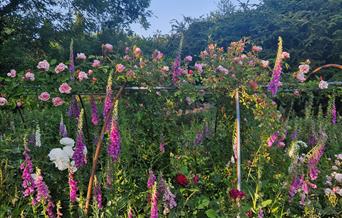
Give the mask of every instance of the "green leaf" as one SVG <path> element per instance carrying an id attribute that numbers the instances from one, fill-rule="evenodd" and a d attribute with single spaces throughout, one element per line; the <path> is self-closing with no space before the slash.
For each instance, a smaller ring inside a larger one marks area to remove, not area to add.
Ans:
<path id="1" fill-rule="evenodd" d="M 211 209 L 210 209 L 205 212 L 208 217 L 211 218 L 216 218 L 217 216 L 217 214 L 215 210 Z"/>
<path id="2" fill-rule="evenodd" d="M 202 198 L 198 201 L 198 205 L 197 208 L 199 209 L 203 209 L 207 207 L 208 207 L 208 206 L 210 202 L 208 198 L 204 197 Z"/>
<path id="3" fill-rule="evenodd" d="M 272 200 L 270 199 L 263 201 L 261 204 L 263 208 L 266 207 L 272 203 Z"/>
<path id="4" fill-rule="evenodd" d="M 57 61 L 56 59 L 52 59 L 50 62 L 50 65 L 54 65 L 58 62 Z"/>

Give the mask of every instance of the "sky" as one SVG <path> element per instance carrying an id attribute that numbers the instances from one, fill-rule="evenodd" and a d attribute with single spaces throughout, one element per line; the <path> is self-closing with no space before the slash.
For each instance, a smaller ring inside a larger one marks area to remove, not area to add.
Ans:
<path id="1" fill-rule="evenodd" d="M 149 10 L 153 11 L 153 16 L 149 20 L 151 25 L 149 29 L 145 30 L 138 24 L 132 25 L 132 29 L 138 34 L 144 36 L 150 36 L 157 32 L 159 29 L 163 35 L 171 32 L 171 25 L 170 23 L 172 19 L 182 20 L 183 16 L 192 17 L 192 18 L 199 17 L 202 15 L 207 15 L 211 12 L 217 9 L 218 0 L 151 0 L 151 4 Z M 232 1 L 235 3 L 238 1 L 234 0 Z"/>

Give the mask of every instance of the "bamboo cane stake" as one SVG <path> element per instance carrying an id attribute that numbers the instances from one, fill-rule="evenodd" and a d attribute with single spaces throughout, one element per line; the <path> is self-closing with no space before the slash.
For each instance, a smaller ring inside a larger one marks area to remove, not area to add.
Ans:
<path id="1" fill-rule="evenodd" d="M 87 215 L 88 214 L 89 206 L 91 198 L 92 191 L 95 173 L 96 173 L 97 163 L 100 153 L 103 140 L 106 129 L 107 124 L 110 120 L 111 115 L 113 111 L 115 103 L 119 98 L 120 97 L 122 92 L 124 89 L 124 87 L 122 86 L 117 93 L 114 99 L 113 100 L 112 106 L 110 110 L 107 114 L 105 118 L 104 123 L 101 130 L 96 147 L 95 155 L 94 155 L 92 167 L 91 171 L 91 175 L 89 179 L 88 187 L 87 192 L 86 202 L 84 210 L 85 215 Z"/>

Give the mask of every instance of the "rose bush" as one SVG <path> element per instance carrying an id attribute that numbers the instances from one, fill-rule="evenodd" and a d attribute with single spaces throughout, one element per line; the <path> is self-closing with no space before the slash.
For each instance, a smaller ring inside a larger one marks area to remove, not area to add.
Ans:
<path id="1" fill-rule="evenodd" d="M 325 199 L 323 179 L 325 169 L 332 168 L 326 160 L 336 154 L 341 143 L 339 113 L 336 107 L 340 99 L 338 88 L 333 89 L 310 72 L 309 61 L 300 64 L 298 71 L 291 73 L 286 64 L 290 54 L 283 51 L 281 38 L 276 61 L 259 59 L 262 48 L 245 39 L 230 44 L 228 48 L 220 48 L 211 43 L 199 56 L 191 55 L 169 59 L 159 51 L 154 51 L 150 58 L 138 47 L 124 49 L 124 55 L 112 53 L 113 48 L 108 44 L 103 44 L 103 56 L 86 55 L 80 51 L 74 61 L 72 49 L 69 61 L 45 60 L 38 63 L 37 68 L 9 74 L 0 80 L 1 144 L 5 161 L 1 164 L 1 174 L 6 176 L 0 183 L 1 199 L 3 204 L 0 208 L 1 215 L 7 216 L 10 207 L 13 216 L 37 216 L 42 213 L 48 216 L 83 216 L 90 170 L 96 144 L 106 115 L 110 114 L 110 122 L 106 123 L 104 142 L 97 169 L 90 212 L 94 216 L 124 217 L 128 213 L 141 216 L 198 217 L 233 217 L 238 214 L 251 216 L 305 216 L 319 214 L 338 216 L 338 207 L 323 208 L 328 202 L 316 199 Z M 237 91 L 240 95 L 241 110 L 242 172 L 242 190 L 236 190 L 235 115 L 234 97 Z M 306 101 L 305 111 L 295 106 L 307 99 L 305 92 L 312 89 L 324 97 L 330 94 L 330 100 L 317 110 L 312 106 L 322 102 Z M 117 90 L 121 86 L 127 87 L 117 102 L 113 100 Z M 296 94 L 286 91 L 295 87 Z M 17 159 L 24 152 L 24 160 Z M 15 170 L 21 164 L 20 174 Z M 113 113 L 109 114 L 114 104 Z"/>

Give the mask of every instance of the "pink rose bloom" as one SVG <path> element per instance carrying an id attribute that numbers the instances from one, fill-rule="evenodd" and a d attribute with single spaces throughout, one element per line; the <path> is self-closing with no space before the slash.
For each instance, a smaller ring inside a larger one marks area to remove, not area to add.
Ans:
<path id="1" fill-rule="evenodd" d="M 0 97 L 0 106 L 3 106 L 7 104 L 8 102 L 6 98 L 2 97 Z"/>
<path id="2" fill-rule="evenodd" d="M 261 52 L 262 51 L 262 47 L 260 46 L 255 46 L 255 44 L 252 48 L 252 51 L 257 52 Z"/>
<path id="3" fill-rule="evenodd" d="M 282 59 L 289 59 L 290 58 L 290 54 L 287 52 L 282 52 Z"/>
<path id="4" fill-rule="evenodd" d="M 306 79 L 304 75 L 305 74 L 301 72 L 297 72 L 296 77 L 297 80 L 301 82 L 304 82 Z"/>
<path id="5" fill-rule="evenodd" d="M 261 60 L 261 64 L 262 68 L 267 68 L 269 65 L 269 61 L 265 60 Z"/>
<path id="6" fill-rule="evenodd" d="M 298 67 L 300 72 L 304 73 L 305 74 L 309 72 L 310 68 L 310 66 L 306 64 L 302 65 L 301 65 Z"/>
<path id="7" fill-rule="evenodd" d="M 87 57 L 86 56 L 84 53 L 77 53 L 77 55 L 76 59 L 81 60 L 86 60 Z"/>
<path id="8" fill-rule="evenodd" d="M 142 54 L 142 50 L 138 47 L 136 47 L 133 52 L 136 58 L 137 56 L 137 58 L 140 57 Z"/>
<path id="9" fill-rule="evenodd" d="M 119 73 L 123 72 L 125 68 L 125 66 L 121 64 L 117 64 L 116 67 L 116 71 Z"/>
<path id="10" fill-rule="evenodd" d="M 96 68 L 100 67 L 101 63 L 99 60 L 94 60 L 92 64 L 92 67 Z"/>
<path id="11" fill-rule="evenodd" d="M 241 60 L 243 60 L 247 58 L 247 55 L 246 54 L 242 54 L 240 57 Z"/>
<path id="12" fill-rule="evenodd" d="M 207 51 L 205 50 L 203 51 L 201 51 L 200 56 L 202 59 L 203 59 L 209 55 Z"/>
<path id="13" fill-rule="evenodd" d="M 164 66 L 161 68 L 161 72 L 166 73 L 169 71 L 169 67 L 168 66 Z"/>
<path id="14" fill-rule="evenodd" d="M 157 50 L 155 50 L 152 55 L 153 60 L 158 61 L 159 61 L 163 58 L 164 54 L 161 52 Z"/>
<path id="15" fill-rule="evenodd" d="M 62 72 L 66 69 L 67 69 L 67 66 L 63 63 L 59 63 L 55 68 L 55 73 L 57 73 L 58 74 Z"/>
<path id="16" fill-rule="evenodd" d="M 107 52 L 112 52 L 113 50 L 113 46 L 111 44 L 107 43 L 103 45 L 103 49 Z"/>
<path id="17" fill-rule="evenodd" d="M 73 89 L 66 83 L 64 83 L 60 85 L 59 89 L 60 93 L 70 94 L 71 93 L 71 89 Z"/>
<path id="18" fill-rule="evenodd" d="M 131 57 L 129 55 L 125 55 L 124 58 L 125 61 L 127 61 L 131 60 Z"/>
<path id="19" fill-rule="evenodd" d="M 35 76 L 32 72 L 28 71 L 27 73 L 26 71 L 24 78 L 25 80 L 34 81 L 35 80 Z"/>
<path id="20" fill-rule="evenodd" d="M 188 55 L 190 56 L 186 56 L 184 59 L 185 62 L 191 62 L 193 60 L 192 56 Z"/>
<path id="21" fill-rule="evenodd" d="M 42 92 L 38 97 L 39 100 L 44 101 L 48 101 L 50 98 L 50 94 L 47 92 Z"/>
<path id="22" fill-rule="evenodd" d="M 93 70 L 89 69 L 91 70 L 88 70 L 88 74 L 89 76 L 93 74 Z"/>
<path id="23" fill-rule="evenodd" d="M 85 79 L 88 79 L 88 76 L 85 72 L 81 71 L 78 73 L 78 80 L 81 81 Z"/>
<path id="24" fill-rule="evenodd" d="M 52 99 L 53 105 L 56 107 L 64 104 L 63 98 L 62 100 L 60 97 L 56 97 Z"/>
<path id="25" fill-rule="evenodd" d="M 10 77 L 15 78 L 16 76 L 16 70 L 12 69 L 11 69 L 9 73 L 7 73 L 7 76 Z"/>
<path id="26" fill-rule="evenodd" d="M 327 89 L 328 87 L 328 82 L 327 82 L 323 80 L 321 80 L 319 84 L 319 88 L 322 89 Z"/>
<path id="27" fill-rule="evenodd" d="M 37 68 L 44 71 L 48 71 L 50 66 L 48 62 L 45 60 L 41 61 L 40 61 L 37 66 Z"/>

